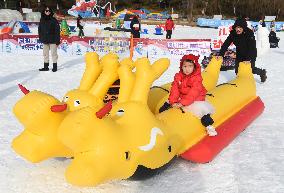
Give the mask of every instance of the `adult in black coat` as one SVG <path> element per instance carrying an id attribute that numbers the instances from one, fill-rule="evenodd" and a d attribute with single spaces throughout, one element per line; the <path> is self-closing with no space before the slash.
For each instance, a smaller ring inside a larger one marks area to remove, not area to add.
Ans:
<path id="1" fill-rule="evenodd" d="M 269 34 L 269 38 L 270 48 L 274 48 L 279 47 L 278 44 L 278 43 L 280 39 L 280 37 L 279 39 L 276 35 L 275 29 L 276 28 L 272 27 L 270 33 Z"/>
<path id="2" fill-rule="evenodd" d="M 133 36 L 133 38 L 140 38 L 140 35 L 141 25 L 139 21 L 137 16 L 134 16 L 130 24 L 131 32 Z"/>
<path id="3" fill-rule="evenodd" d="M 57 71 L 57 62 L 58 56 L 57 51 L 57 47 L 60 43 L 60 27 L 58 22 L 53 16 L 53 12 L 50 7 L 45 7 L 42 12 L 41 14 L 41 18 L 38 29 L 39 39 L 43 44 L 44 65 L 44 68 L 38 69 L 41 71 L 48 71 L 49 69 L 49 51 L 51 51 L 51 54 L 53 62 L 53 67 L 52 71 L 54 72 Z"/>
<path id="4" fill-rule="evenodd" d="M 247 23 L 245 19 L 241 18 L 236 20 L 232 28 L 233 28 L 229 35 L 222 46 L 220 51 L 219 54 L 220 56 L 224 56 L 228 48 L 233 42 L 236 47 L 236 55 L 235 70 L 236 74 L 238 73 L 238 69 L 240 61 L 241 62 L 250 62 L 251 64 L 252 72 L 255 74 L 259 75 L 261 79 L 261 82 L 264 82 L 267 78 L 265 69 L 256 68 L 255 63 L 257 55 L 256 42 L 253 31 L 247 27 Z"/>

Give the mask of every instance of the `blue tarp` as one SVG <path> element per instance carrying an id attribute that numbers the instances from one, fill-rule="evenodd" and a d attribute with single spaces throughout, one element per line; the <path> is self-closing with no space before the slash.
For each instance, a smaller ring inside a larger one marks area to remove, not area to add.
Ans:
<path id="1" fill-rule="evenodd" d="M 235 21 L 233 20 L 226 20 L 214 19 L 198 18 L 197 21 L 197 26 L 205 27 L 218 28 L 220 26 L 224 26 L 233 25 Z M 275 25 L 276 31 L 281 31 L 283 30 L 283 26 L 284 22 L 275 22 Z M 251 25 L 254 27 L 258 26 L 259 23 L 257 22 L 250 21 Z M 266 22 L 266 25 L 269 29 L 270 27 L 270 22 Z"/>
<path id="2" fill-rule="evenodd" d="M 206 27 L 217 28 L 220 26 L 225 26 L 230 25 L 234 23 L 234 20 L 226 20 L 214 19 L 198 18 L 197 21 L 197 25 L 202 27 Z"/>

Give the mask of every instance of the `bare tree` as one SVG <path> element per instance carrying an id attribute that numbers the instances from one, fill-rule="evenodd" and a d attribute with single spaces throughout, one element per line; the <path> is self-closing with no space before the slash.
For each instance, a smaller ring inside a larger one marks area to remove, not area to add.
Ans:
<path id="1" fill-rule="evenodd" d="M 187 16 L 188 22 L 191 22 L 193 19 L 193 10 L 194 0 L 187 0 Z"/>
<path id="2" fill-rule="evenodd" d="M 215 0 L 217 1 L 218 13 L 218 14 L 222 15 L 222 11 L 221 4 L 220 0 Z"/>
<path id="3" fill-rule="evenodd" d="M 205 5 L 204 6 L 201 11 L 201 12 L 203 16 L 206 15 L 206 12 L 208 4 L 208 0 L 203 1 L 201 2 Z"/>
<path id="4" fill-rule="evenodd" d="M 236 6 L 238 5 L 239 1 L 240 0 L 234 0 L 233 3 L 233 11 L 235 17 L 236 15 Z"/>

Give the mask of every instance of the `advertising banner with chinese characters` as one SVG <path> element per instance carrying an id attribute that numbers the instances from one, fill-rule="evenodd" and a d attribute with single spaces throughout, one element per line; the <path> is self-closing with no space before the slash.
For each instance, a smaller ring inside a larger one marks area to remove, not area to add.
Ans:
<path id="1" fill-rule="evenodd" d="M 133 52 L 133 57 L 135 58 L 148 57 L 148 43 L 149 39 L 139 38 L 141 39 L 134 39 L 133 45 L 134 43 Z"/>
<path id="2" fill-rule="evenodd" d="M 18 44 L 17 51 L 18 53 L 22 53 L 37 54 L 42 52 L 38 52 L 43 49 L 43 45 L 39 40 L 38 36 L 13 36 L 16 40 Z"/>
<path id="3" fill-rule="evenodd" d="M 147 57 L 151 59 L 155 59 L 163 57 L 167 57 L 179 59 L 184 55 L 188 54 L 192 54 L 199 55 L 201 59 L 204 56 L 209 56 L 211 52 L 210 43 L 211 45 L 211 40 L 209 39 L 203 39 L 171 40 L 167 40 L 147 39 L 138 39 L 134 41 L 134 58 L 143 57 Z"/>
<path id="4" fill-rule="evenodd" d="M 179 59 L 184 55 L 191 53 L 192 54 L 203 56 L 209 56 L 211 52 L 210 44 L 212 40 L 208 39 L 166 40 L 147 39 L 134 39 L 133 55 L 134 59 L 143 57 L 147 57 L 151 59 L 155 59 L 163 57 L 167 57 Z M 118 54 L 120 58 L 130 57 L 130 38 L 110 37 L 88 37 L 80 38 L 76 36 L 72 37 L 61 37 L 61 43 L 58 47 L 58 51 L 59 55 L 83 55 L 87 52 L 96 52 L 100 55 L 104 55 L 110 52 Z M 20 53 L 42 55 L 43 44 L 39 40 L 38 35 L 11 35 L 3 34 L 2 51 L 6 53 Z"/>
<path id="5" fill-rule="evenodd" d="M 92 49 L 92 51 L 94 51 L 101 54 L 106 54 L 110 52 L 112 52 L 118 54 L 120 57 L 125 56 L 125 57 L 129 56 L 130 50 L 129 52 L 130 43 L 130 39 L 128 38 L 110 37 L 105 37 L 107 38 L 100 37 L 102 38 L 92 38 L 89 40 L 89 44 Z"/>
<path id="6" fill-rule="evenodd" d="M 16 36 L 12 36 L 8 34 L 3 34 L 3 42 L 2 44 L 3 52 L 10 53 L 17 53 L 20 45 L 19 45 L 18 41 L 19 41 L 17 37 Z"/>
<path id="7" fill-rule="evenodd" d="M 111 52 L 115 53 L 122 57 L 123 56 L 129 56 L 129 52 L 130 42 L 128 38 L 105 37 L 87 37 L 81 38 L 77 37 L 73 37 L 72 40 L 73 51 L 73 55 L 82 55 L 87 52 L 96 52 L 100 55 L 103 55 L 108 53 Z"/>
<path id="8" fill-rule="evenodd" d="M 27 54 L 42 55 L 43 45 L 39 40 L 38 35 L 26 35 L 24 36 L 20 35 L 16 35 L 4 34 L 3 36 L 2 51 L 8 53 L 20 53 Z M 68 37 L 61 37 L 61 43 L 58 47 L 58 53 L 61 55 L 72 55 L 72 40 Z"/>
<path id="9" fill-rule="evenodd" d="M 212 50 L 220 50 L 227 37 L 229 36 L 230 32 L 232 29 L 232 25 L 228 26 L 221 26 L 218 28 L 218 32 L 217 39 L 213 39 L 212 42 Z M 229 49 L 234 50 L 235 48 L 236 47 L 232 44 L 229 48 Z"/>
<path id="10" fill-rule="evenodd" d="M 62 36 L 60 41 L 60 45 L 58 45 L 58 54 L 61 55 L 73 55 L 73 51 L 72 42 L 73 42 L 72 37 L 64 36 Z"/>

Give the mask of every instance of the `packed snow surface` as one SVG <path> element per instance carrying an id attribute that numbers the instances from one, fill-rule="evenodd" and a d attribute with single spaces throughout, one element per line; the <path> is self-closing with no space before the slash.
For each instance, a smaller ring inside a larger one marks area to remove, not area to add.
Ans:
<path id="1" fill-rule="evenodd" d="M 56 158 L 47 160 L 37 164 L 29 163 L 15 153 L 11 147 L 11 141 L 23 131 L 23 127 L 17 120 L 13 114 L 12 109 L 14 105 L 23 95 L 16 85 L 20 83 L 32 90 L 40 90 L 61 99 L 67 91 L 78 86 L 85 67 L 83 56 L 65 57 L 59 57 L 59 72 L 39 72 L 38 68 L 43 67 L 43 56 L 38 56 L 0 53 L 0 161 L 0 193 L 108 193 L 163 193 L 167 192 L 186 193 L 284 193 L 284 118 L 284 44 L 281 40 L 279 49 L 270 49 L 267 53 L 257 60 L 256 65 L 267 69 L 268 80 L 264 83 L 260 83 L 259 77 L 255 76 L 257 88 L 257 93 L 261 98 L 265 105 L 264 113 L 258 118 L 227 147 L 211 162 L 206 164 L 198 164 L 189 162 L 179 158 L 174 159 L 167 169 L 155 176 L 145 180 L 116 180 L 104 183 L 96 187 L 82 188 L 73 186 L 67 183 L 64 178 L 64 172 L 70 161 L 69 159 Z M 172 37 L 181 39 L 198 38 L 213 38 L 217 34 L 215 29 L 196 28 L 179 26 Z M 170 67 L 160 79 L 153 84 L 157 85 L 172 81 L 174 75 L 178 70 L 179 62 L 172 59 Z M 234 71 L 221 72 L 219 82 L 225 82 L 235 78 Z M 278 33 L 279 37 L 283 40 L 284 34 Z"/>

